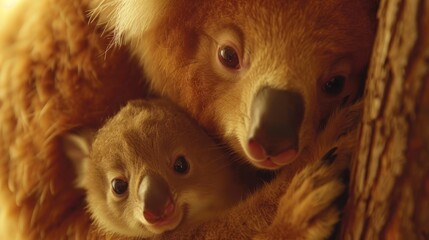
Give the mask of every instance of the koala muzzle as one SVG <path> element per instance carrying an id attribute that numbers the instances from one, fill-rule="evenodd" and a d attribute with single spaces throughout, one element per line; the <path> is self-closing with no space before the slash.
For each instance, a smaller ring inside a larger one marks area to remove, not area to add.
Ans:
<path id="1" fill-rule="evenodd" d="M 139 188 L 139 196 L 143 203 L 143 215 L 147 222 L 153 224 L 162 221 L 172 215 L 175 207 L 168 184 L 162 177 L 155 173 L 151 173 L 144 176 Z"/>
<path id="2" fill-rule="evenodd" d="M 251 111 L 250 128 L 248 134 L 248 154 L 255 163 L 269 160 L 279 166 L 287 164 L 294 160 L 298 152 L 299 136 L 300 127 L 303 120 L 304 110 L 304 102 L 302 96 L 298 93 L 293 91 L 276 89 L 264 87 L 256 94 L 251 106 Z"/>

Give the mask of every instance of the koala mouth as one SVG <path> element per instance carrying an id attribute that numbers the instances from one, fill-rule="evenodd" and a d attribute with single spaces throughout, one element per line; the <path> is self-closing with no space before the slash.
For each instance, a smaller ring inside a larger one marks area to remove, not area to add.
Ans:
<path id="1" fill-rule="evenodd" d="M 144 226 L 151 232 L 156 234 L 160 234 L 164 232 L 173 230 L 177 228 L 179 226 L 186 216 L 186 212 L 187 206 L 185 205 L 179 207 L 175 207 L 173 203 L 173 205 L 166 207 L 171 209 L 165 209 L 167 210 L 166 215 L 153 222 L 146 225 Z"/>
<path id="2" fill-rule="evenodd" d="M 273 156 L 271 156 L 267 154 L 262 152 L 264 150 L 256 143 L 251 142 L 248 144 L 249 148 L 249 152 L 251 152 L 252 156 L 260 156 L 260 157 L 256 159 L 252 159 L 252 163 L 258 167 L 260 168 L 269 169 L 277 169 L 283 166 L 291 163 L 295 160 L 297 155 L 298 155 L 298 151 L 294 148 L 287 149 L 280 153 L 280 154 Z"/>

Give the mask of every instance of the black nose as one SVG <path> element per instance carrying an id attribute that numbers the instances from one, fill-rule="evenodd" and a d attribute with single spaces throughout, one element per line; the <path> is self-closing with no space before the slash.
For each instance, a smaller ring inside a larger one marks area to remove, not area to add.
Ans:
<path id="1" fill-rule="evenodd" d="M 249 137 L 249 151 L 253 159 L 262 160 L 271 157 L 281 155 L 290 156 L 295 154 L 282 154 L 290 150 L 296 151 L 298 148 L 298 139 L 300 127 L 303 119 L 304 109 L 304 104 L 302 96 L 296 92 L 288 90 L 282 90 L 264 87 L 257 93 L 251 106 L 251 115 Z"/>

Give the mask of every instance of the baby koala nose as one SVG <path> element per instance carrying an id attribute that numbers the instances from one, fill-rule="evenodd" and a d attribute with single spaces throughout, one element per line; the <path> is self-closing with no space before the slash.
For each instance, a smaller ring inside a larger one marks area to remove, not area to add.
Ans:
<path id="1" fill-rule="evenodd" d="M 156 174 L 151 173 L 146 175 L 143 179 L 140 185 L 139 190 L 139 195 L 143 203 L 143 215 L 147 222 L 153 224 L 162 221 L 170 216 L 174 213 L 175 205 L 173 200 L 171 194 L 169 187 L 166 181 L 160 176 Z"/>
<path id="2" fill-rule="evenodd" d="M 288 90 L 282 90 L 264 87 L 256 95 L 251 107 L 251 112 L 250 129 L 248 135 L 248 140 L 247 151 L 253 161 L 257 162 L 270 160 L 278 165 L 284 165 L 292 162 L 295 158 L 298 152 L 299 132 L 304 113 L 304 104 L 302 96 L 298 93 Z"/>

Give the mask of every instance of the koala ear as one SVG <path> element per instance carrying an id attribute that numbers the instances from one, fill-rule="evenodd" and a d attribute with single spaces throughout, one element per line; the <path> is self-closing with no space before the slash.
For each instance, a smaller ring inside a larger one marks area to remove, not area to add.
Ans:
<path id="1" fill-rule="evenodd" d="M 120 45 L 123 41 L 131 38 L 138 37 L 144 32 L 156 23 L 158 19 L 166 14 L 168 4 L 172 4 L 174 0 L 104 0 L 102 1 L 93 1 L 97 2 L 90 14 L 91 19 L 97 19 L 100 24 L 105 25 L 107 29 L 113 31 L 114 35 L 114 43 Z"/>
<path id="2" fill-rule="evenodd" d="M 82 129 L 74 133 L 69 133 L 64 135 L 61 140 L 62 147 L 66 156 L 72 163 L 75 169 L 77 176 L 77 181 L 76 183 L 77 187 L 84 187 L 84 177 L 86 174 L 87 167 L 89 159 L 89 154 L 91 150 L 92 143 L 94 139 L 96 130 L 92 129 Z"/>

